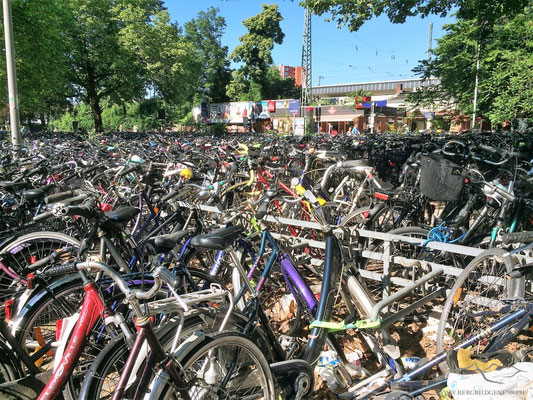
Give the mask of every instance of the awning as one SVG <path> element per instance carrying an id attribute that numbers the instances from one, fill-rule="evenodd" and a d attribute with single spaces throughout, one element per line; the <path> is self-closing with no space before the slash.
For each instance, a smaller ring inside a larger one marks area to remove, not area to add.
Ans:
<path id="1" fill-rule="evenodd" d="M 333 114 L 322 114 L 320 120 L 322 122 L 344 122 L 348 121 L 351 122 L 355 119 L 359 117 L 364 117 L 364 110 L 362 109 L 360 110 L 356 110 L 353 112 L 349 114 L 341 114 L 337 115 Z"/>

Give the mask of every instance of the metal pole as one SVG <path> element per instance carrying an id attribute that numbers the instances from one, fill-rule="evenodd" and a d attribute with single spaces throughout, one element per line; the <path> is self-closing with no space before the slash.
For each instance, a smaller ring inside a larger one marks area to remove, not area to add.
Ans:
<path id="1" fill-rule="evenodd" d="M 21 147 L 21 138 L 19 130 L 19 118 L 18 95 L 17 83 L 16 76 L 15 57 L 12 22 L 11 5 L 11 0 L 3 0 L 3 12 L 5 39 L 8 86 L 10 117 L 10 123 L 13 151 L 18 152 Z"/>
<path id="2" fill-rule="evenodd" d="M 370 121 L 370 132 L 373 133 L 374 133 L 375 114 L 375 112 L 374 104 L 373 100 L 371 104 Z"/>
<path id="3" fill-rule="evenodd" d="M 432 37 L 433 25 L 434 24 L 430 23 L 429 28 L 428 49 L 428 60 L 429 62 L 431 58 L 432 42 Z"/>
<path id="4" fill-rule="evenodd" d="M 478 87 L 479 80 L 480 58 L 480 41 L 478 41 L 477 50 L 476 72 L 475 83 L 474 101 L 473 104 L 473 116 L 471 126 L 472 129 L 476 128 L 475 127 L 476 113 L 477 109 Z"/>

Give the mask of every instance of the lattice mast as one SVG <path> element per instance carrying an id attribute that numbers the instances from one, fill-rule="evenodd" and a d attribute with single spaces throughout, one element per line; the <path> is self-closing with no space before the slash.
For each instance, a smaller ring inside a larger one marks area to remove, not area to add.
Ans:
<path id="1" fill-rule="evenodd" d="M 302 57 L 302 82 L 301 101 L 301 105 L 308 105 L 312 100 L 312 62 L 311 49 L 312 45 L 311 36 L 311 13 L 308 8 L 305 9 L 303 38 Z"/>

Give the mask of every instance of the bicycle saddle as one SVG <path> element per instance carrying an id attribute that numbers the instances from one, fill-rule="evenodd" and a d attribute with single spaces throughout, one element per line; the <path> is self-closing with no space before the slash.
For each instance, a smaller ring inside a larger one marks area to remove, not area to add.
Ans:
<path id="1" fill-rule="evenodd" d="M 168 252 L 172 250 L 182 239 L 186 237 L 190 234 L 190 230 L 181 230 L 168 234 L 160 235 L 152 237 L 147 240 L 147 243 L 153 245 L 157 252 Z"/>
<path id="2" fill-rule="evenodd" d="M 233 226 L 225 228 L 219 229 L 211 233 L 197 236 L 191 239 L 190 245 L 194 247 L 205 248 L 219 250 L 223 250 L 229 247 L 239 236 L 245 229 L 241 226 Z"/>
<path id="3" fill-rule="evenodd" d="M 47 196 L 55 187 L 55 185 L 48 185 L 37 189 L 33 189 L 25 190 L 23 194 L 26 200 L 31 201 L 36 200 L 40 200 Z"/>
<path id="4" fill-rule="evenodd" d="M 135 207 L 124 206 L 120 206 L 117 210 L 106 212 L 104 214 L 108 219 L 114 222 L 124 223 L 129 221 L 141 211 Z"/>

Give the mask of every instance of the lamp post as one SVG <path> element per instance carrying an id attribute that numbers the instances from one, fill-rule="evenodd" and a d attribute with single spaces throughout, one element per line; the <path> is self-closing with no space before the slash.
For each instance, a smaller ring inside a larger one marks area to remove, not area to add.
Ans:
<path id="1" fill-rule="evenodd" d="M 17 74 L 15 66 L 15 45 L 13 41 L 13 22 L 11 16 L 11 0 L 3 0 L 4 14 L 4 33 L 6 45 L 7 84 L 9 95 L 9 117 L 11 128 L 11 142 L 13 146 L 13 150 L 16 154 L 21 149 L 21 141 L 19 129 L 19 112 L 18 99 L 17 78 Z"/>
<path id="2" fill-rule="evenodd" d="M 17 83 L 16 76 L 15 59 L 11 7 L 11 0 L 3 0 L 3 12 L 4 28 L 6 55 L 6 60 L 8 84 L 10 118 L 10 125 L 13 151 L 17 154 L 21 147 L 21 138 L 19 130 L 19 118 L 18 95 Z"/>

